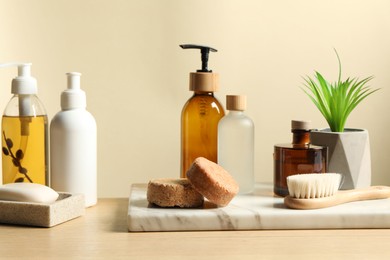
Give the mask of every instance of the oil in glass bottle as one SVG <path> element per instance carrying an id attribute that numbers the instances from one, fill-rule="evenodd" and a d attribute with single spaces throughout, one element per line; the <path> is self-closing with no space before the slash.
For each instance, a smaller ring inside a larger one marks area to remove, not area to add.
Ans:
<path id="1" fill-rule="evenodd" d="M 0 67 L 18 66 L 18 76 L 12 80 L 12 92 L 13 96 L 6 107 L 2 119 L 2 129 L 1 133 L 2 145 L 2 166 L 3 184 L 17 182 L 25 182 L 36 183 L 44 185 L 49 185 L 48 170 L 48 119 L 43 105 L 36 95 L 37 91 L 37 80 L 30 75 L 31 63 L 12 63 L 10 64 L 1 64 Z"/>

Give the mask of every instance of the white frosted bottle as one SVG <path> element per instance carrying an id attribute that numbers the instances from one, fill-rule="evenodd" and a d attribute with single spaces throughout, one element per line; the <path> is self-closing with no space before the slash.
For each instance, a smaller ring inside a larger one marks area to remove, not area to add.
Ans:
<path id="1" fill-rule="evenodd" d="M 246 109 L 246 96 L 240 95 L 226 95 L 226 109 L 229 110 L 228 114 L 219 121 L 218 128 L 218 164 L 227 170 L 239 184 L 239 194 L 244 194 L 251 193 L 254 189 L 254 122 L 242 112 Z"/>
<path id="2" fill-rule="evenodd" d="M 60 192 L 81 193 L 85 195 L 85 207 L 94 206 L 97 202 L 97 131 L 96 122 L 93 116 L 86 109 L 86 96 L 84 91 L 80 89 L 80 72 L 67 73 L 67 89 L 61 93 L 61 111 L 56 114 L 52 120 L 50 126 L 50 147 L 51 187 L 55 190 Z"/>

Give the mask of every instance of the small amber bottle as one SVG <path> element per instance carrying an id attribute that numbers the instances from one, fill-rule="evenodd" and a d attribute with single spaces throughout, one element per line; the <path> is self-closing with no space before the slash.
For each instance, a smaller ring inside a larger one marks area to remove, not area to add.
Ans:
<path id="1" fill-rule="evenodd" d="M 190 91 L 194 91 L 194 93 L 184 106 L 181 115 L 181 177 L 186 177 L 186 172 L 197 157 L 204 157 L 216 163 L 217 163 L 217 133 L 219 120 L 225 115 L 223 107 L 218 100 L 214 96 L 214 92 L 219 88 L 219 78 L 217 74 L 208 69 L 207 64 L 209 51 L 217 51 L 211 47 L 195 45 L 180 45 L 184 49 L 200 49 L 202 56 L 202 69 L 196 72 L 190 73 Z"/>
<path id="2" fill-rule="evenodd" d="M 327 147 L 317 146 L 310 144 L 310 122 L 306 121 L 299 121 L 293 120 L 291 124 L 293 139 L 291 144 L 280 144 L 274 146 L 274 194 L 281 196 L 288 196 L 287 177 L 291 175 L 303 173 L 325 173 L 327 169 Z"/>

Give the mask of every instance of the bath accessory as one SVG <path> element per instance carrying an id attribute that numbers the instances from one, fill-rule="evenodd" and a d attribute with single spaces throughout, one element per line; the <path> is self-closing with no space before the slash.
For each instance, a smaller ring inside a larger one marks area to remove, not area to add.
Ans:
<path id="1" fill-rule="evenodd" d="M 81 74 L 76 72 L 67 73 L 67 89 L 61 93 L 61 106 L 62 110 L 55 115 L 50 124 L 50 148 L 52 188 L 57 191 L 73 193 L 81 193 L 85 195 L 86 208 L 97 203 L 97 136 L 96 123 L 94 117 L 86 109 L 86 96 L 84 91 L 80 89 L 80 78 Z"/>
<path id="2" fill-rule="evenodd" d="M 214 96 L 214 92 L 218 90 L 219 86 L 219 76 L 208 69 L 208 60 L 210 51 L 215 53 L 217 50 L 211 47 L 189 44 L 179 45 L 184 49 L 198 49 L 201 51 L 202 65 L 202 69 L 190 74 L 190 91 L 194 91 L 192 97 L 187 101 L 182 110 L 181 117 L 181 177 L 185 177 L 186 172 L 194 160 L 198 157 L 202 156 L 214 162 L 217 162 L 217 134 L 218 122 L 225 115 L 223 107 Z"/>
<path id="3" fill-rule="evenodd" d="M 59 195 L 59 194 L 49 187 L 41 184 L 31 183 L 10 183 L 8 184 L 0 185 L 0 200 L 7 201 L 31 202 L 38 203 L 50 204 L 56 201 Z"/>
<path id="4" fill-rule="evenodd" d="M 384 228 L 390 228 L 390 199 L 359 201 L 340 205 L 336 207 L 325 208 L 318 210 L 291 210 L 284 205 L 282 197 L 274 196 L 272 184 L 262 184 L 256 183 L 253 194 L 243 195 L 237 195 L 228 206 L 222 208 L 214 206 L 206 200 L 203 207 L 196 209 L 184 210 L 180 208 L 172 208 L 166 209 L 150 206 L 146 198 L 146 192 L 147 184 L 132 184 L 130 192 L 127 217 L 129 231 L 163 231 L 238 230 L 257 230 L 326 229 Z"/>
<path id="5" fill-rule="evenodd" d="M 305 174 L 289 176 L 287 179 L 290 195 L 285 197 L 284 202 L 287 207 L 295 209 L 318 209 L 355 201 L 390 198 L 390 187 L 382 186 L 374 186 L 367 188 L 348 190 L 338 191 L 341 178 L 339 174 L 333 174 L 325 173 L 323 174 Z"/>
<path id="6" fill-rule="evenodd" d="M 45 227 L 52 227 L 78 217 L 85 214 L 85 205 L 84 196 L 80 194 L 59 193 L 59 197 L 55 202 L 50 204 L 26 202 L 8 201 L 0 201 L 0 223 L 17 225 Z"/>
<path id="7" fill-rule="evenodd" d="M 327 171 L 327 147 L 317 146 L 310 144 L 310 121 L 304 121 L 292 120 L 291 125 L 291 131 L 293 134 L 292 144 L 279 144 L 274 146 L 274 193 L 280 196 L 284 196 L 288 195 L 288 189 L 286 180 L 287 176 L 304 173 L 323 173 Z"/>
<path id="8" fill-rule="evenodd" d="M 242 95 L 226 95 L 226 109 L 230 111 L 219 121 L 218 128 L 218 164 L 227 170 L 237 182 L 239 185 L 239 194 L 246 194 L 253 191 L 255 182 L 254 179 L 254 123 L 244 112 L 246 109 L 246 96 Z"/>
<path id="9" fill-rule="evenodd" d="M 37 96 L 37 80 L 31 76 L 31 63 L 9 63 L 5 64 L 0 64 L 0 68 L 11 67 L 18 67 L 18 76 L 13 79 L 11 92 L 13 96 L 6 107 L 3 114 L 2 123 L 1 137 L 2 143 L 2 162 L 3 184 L 17 182 L 24 182 L 37 183 L 45 185 L 49 185 L 48 172 L 48 119 L 43 105 Z"/>

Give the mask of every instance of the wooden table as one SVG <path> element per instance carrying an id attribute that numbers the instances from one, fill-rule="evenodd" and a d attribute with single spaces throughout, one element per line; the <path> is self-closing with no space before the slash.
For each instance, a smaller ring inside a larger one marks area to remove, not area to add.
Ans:
<path id="1" fill-rule="evenodd" d="M 100 199 L 97 206 L 87 209 L 86 215 L 63 224 L 50 228 L 41 228 L 6 225 L 0 225 L 0 259 L 13 257 L 24 258 L 60 258 L 67 259 L 71 258 L 114 259 L 122 258 L 131 259 L 199 259 L 203 256 L 208 256 L 207 259 L 350 259 L 390 259 L 390 229 L 352 230 L 293 230 L 271 231 L 234 231 L 133 233 L 128 233 L 126 219 L 127 215 L 128 199 Z"/>

